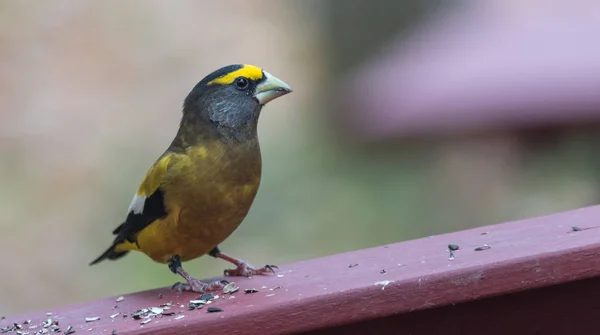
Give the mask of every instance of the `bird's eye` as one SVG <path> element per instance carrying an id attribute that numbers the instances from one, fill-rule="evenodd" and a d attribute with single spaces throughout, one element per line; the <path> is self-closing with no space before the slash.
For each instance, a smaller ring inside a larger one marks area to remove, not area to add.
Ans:
<path id="1" fill-rule="evenodd" d="M 239 77 L 235 80 L 235 84 L 238 89 L 242 89 L 242 90 L 247 88 L 249 84 L 248 80 L 246 78 L 242 77 Z"/>

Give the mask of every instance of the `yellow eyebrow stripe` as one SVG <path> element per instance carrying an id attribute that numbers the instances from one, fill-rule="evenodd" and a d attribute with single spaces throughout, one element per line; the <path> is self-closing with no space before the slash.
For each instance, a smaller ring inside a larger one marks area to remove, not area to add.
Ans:
<path id="1" fill-rule="evenodd" d="M 209 82 L 208 85 L 216 84 L 227 85 L 233 83 L 234 80 L 239 77 L 244 77 L 250 80 L 259 80 L 263 78 L 263 74 L 262 69 L 255 66 L 251 65 L 244 64 L 243 67 L 235 71 L 229 73 L 223 76 L 217 78 Z"/>

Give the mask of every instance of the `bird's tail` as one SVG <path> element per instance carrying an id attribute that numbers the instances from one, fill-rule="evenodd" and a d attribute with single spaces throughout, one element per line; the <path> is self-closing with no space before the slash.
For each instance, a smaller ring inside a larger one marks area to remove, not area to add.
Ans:
<path id="1" fill-rule="evenodd" d="M 116 245 L 112 245 L 112 246 L 108 248 L 105 252 L 89 264 L 90 266 L 98 263 L 106 259 L 111 260 L 115 260 L 120 258 L 126 255 L 129 251 L 116 251 L 115 249 Z"/>

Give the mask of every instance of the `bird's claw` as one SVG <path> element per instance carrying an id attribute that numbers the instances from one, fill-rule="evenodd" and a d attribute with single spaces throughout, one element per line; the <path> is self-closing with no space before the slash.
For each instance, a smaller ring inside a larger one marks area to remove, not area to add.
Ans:
<path id="1" fill-rule="evenodd" d="M 237 276 L 250 277 L 253 275 L 263 275 L 269 273 L 276 274 L 276 269 L 280 269 L 275 265 L 265 265 L 261 268 L 252 266 L 245 262 L 240 263 L 235 269 L 228 269 L 224 270 L 224 276 Z"/>
<path id="2" fill-rule="evenodd" d="M 276 270 L 280 269 L 279 268 L 278 266 L 274 265 L 265 265 L 264 268 L 269 270 L 270 271 L 274 274 L 276 274 Z"/>
<path id="3" fill-rule="evenodd" d="M 182 290 L 181 286 L 185 284 L 181 282 L 177 282 L 173 284 L 171 288 L 172 290 L 175 289 L 180 293 L 182 292 Z"/>

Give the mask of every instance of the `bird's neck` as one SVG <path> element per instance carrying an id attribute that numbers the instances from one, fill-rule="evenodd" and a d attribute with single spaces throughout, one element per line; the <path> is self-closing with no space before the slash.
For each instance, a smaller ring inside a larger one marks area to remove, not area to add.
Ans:
<path id="1" fill-rule="evenodd" d="M 215 123 L 209 120 L 205 120 L 198 116 L 193 114 L 184 114 L 181 120 L 179 129 L 177 134 L 171 145 L 171 149 L 185 149 L 192 146 L 217 140 L 231 145 L 257 142 L 257 120 L 252 120 L 246 124 L 232 127 Z"/>

